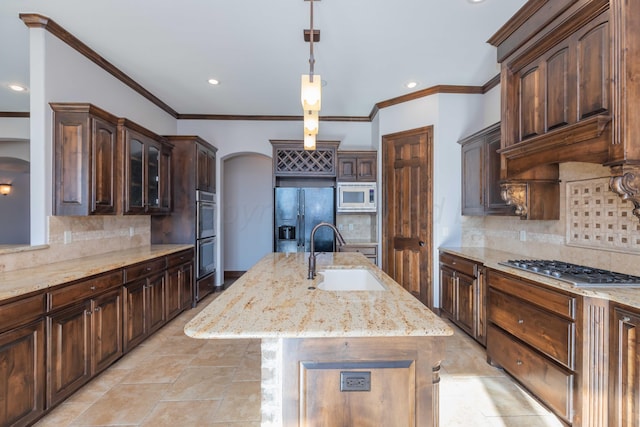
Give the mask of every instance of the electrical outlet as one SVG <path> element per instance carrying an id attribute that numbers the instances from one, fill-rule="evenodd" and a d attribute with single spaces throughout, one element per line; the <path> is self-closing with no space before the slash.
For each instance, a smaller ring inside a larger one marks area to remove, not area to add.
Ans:
<path id="1" fill-rule="evenodd" d="M 135 235 L 135 228 L 131 226 L 130 228 L 129 226 L 129 236 L 132 237 Z"/>
<path id="2" fill-rule="evenodd" d="M 345 230 L 344 229 L 344 225 L 343 224 L 339 224 L 338 226 L 338 230 L 341 231 Z"/>
<path id="3" fill-rule="evenodd" d="M 523 242 L 525 242 L 527 239 L 527 235 L 526 230 L 520 230 L 519 235 L 519 240 Z"/>
<path id="4" fill-rule="evenodd" d="M 362 372 L 364 371 L 351 372 L 343 371 L 340 374 L 340 383 L 341 385 L 340 390 L 344 392 L 345 391 L 371 391 L 371 371 Z"/>
<path id="5" fill-rule="evenodd" d="M 348 223 L 348 227 L 349 231 L 353 231 L 354 230 L 354 226 L 351 222 L 349 225 Z"/>
<path id="6" fill-rule="evenodd" d="M 71 231 L 67 230 L 65 232 L 64 230 L 63 236 L 64 244 L 68 244 L 72 242 L 72 235 Z"/>

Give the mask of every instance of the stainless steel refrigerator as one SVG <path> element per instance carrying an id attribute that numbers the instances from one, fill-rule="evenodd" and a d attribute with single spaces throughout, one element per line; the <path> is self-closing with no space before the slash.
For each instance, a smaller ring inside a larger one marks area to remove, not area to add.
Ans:
<path id="1" fill-rule="evenodd" d="M 310 235 L 314 226 L 321 222 L 328 222 L 335 225 L 335 189 L 331 187 L 314 188 L 276 187 L 274 205 L 274 251 L 279 252 L 310 252 Z M 327 227 L 322 227 L 315 233 L 315 252 L 333 252 L 335 247 L 333 231 Z"/>

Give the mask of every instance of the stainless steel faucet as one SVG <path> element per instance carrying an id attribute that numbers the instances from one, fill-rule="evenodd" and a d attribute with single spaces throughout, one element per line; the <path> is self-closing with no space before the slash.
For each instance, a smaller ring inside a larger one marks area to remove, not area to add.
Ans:
<path id="1" fill-rule="evenodd" d="M 340 245 L 344 245 L 345 241 L 343 237 L 338 230 L 333 224 L 325 222 L 321 222 L 315 226 L 312 230 L 310 237 L 310 254 L 309 258 L 308 279 L 313 279 L 316 274 L 316 256 L 314 246 L 314 237 L 317 230 L 318 229 L 323 226 L 326 226 L 332 229 L 336 237 L 336 239 Z"/>

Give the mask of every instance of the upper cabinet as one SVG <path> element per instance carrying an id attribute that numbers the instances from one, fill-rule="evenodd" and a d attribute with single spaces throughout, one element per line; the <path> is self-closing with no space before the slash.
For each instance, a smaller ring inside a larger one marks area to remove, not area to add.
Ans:
<path id="1" fill-rule="evenodd" d="M 127 119 L 121 118 L 119 122 L 119 131 L 123 142 L 124 164 L 124 199 L 123 214 L 158 214 L 171 212 L 171 204 L 170 172 L 171 164 L 171 146 L 161 137 Z"/>
<path id="2" fill-rule="evenodd" d="M 315 150 L 304 150 L 302 140 L 270 140 L 273 147 L 273 171 L 274 185 L 278 186 L 284 181 L 312 178 L 329 182 L 335 182 L 337 161 L 337 149 L 340 141 L 317 141 Z"/>
<path id="3" fill-rule="evenodd" d="M 614 0 L 530 0 L 488 41 L 496 47 L 501 65 L 502 136 L 501 149 L 502 161 L 501 178 L 505 181 L 503 194 L 517 193 L 515 186 L 557 180 L 559 162 L 589 162 L 610 166 L 612 173 L 611 188 L 634 202 L 636 215 L 640 215 L 640 196 L 634 189 L 640 187 L 640 122 L 636 118 L 640 112 L 640 79 L 635 78 L 640 62 L 640 3 Z"/>
<path id="4" fill-rule="evenodd" d="M 376 182 L 377 178 L 377 151 L 338 151 L 337 156 L 338 165 L 337 168 L 337 181 L 348 182 L 358 181 L 365 182 Z"/>
<path id="5" fill-rule="evenodd" d="M 171 211 L 171 146 L 163 138 L 127 119 L 117 117 L 88 103 L 52 103 L 54 128 L 53 142 L 54 150 L 54 178 L 56 183 L 54 197 L 54 215 L 133 214 L 163 214 Z"/>
<path id="6" fill-rule="evenodd" d="M 54 182 L 56 182 L 54 198 L 54 215 L 70 215 L 113 214 L 117 213 L 117 191 L 119 183 L 117 172 L 118 159 L 117 140 L 117 117 L 90 104 L 72 103 L 68 104 L 52 103 L 54 130 Z"/>
<path id="7" fill-rule="evenodd" d="M 202 141 L 197 144 L 197 177 L 196 188 L 199 190 L 214 193 L 216 192 L 216 149 L 210 146 L 207 142 Z"/>

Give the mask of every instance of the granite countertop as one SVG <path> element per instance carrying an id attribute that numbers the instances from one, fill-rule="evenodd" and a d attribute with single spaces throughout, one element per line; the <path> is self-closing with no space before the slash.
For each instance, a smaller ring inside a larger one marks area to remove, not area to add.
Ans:
<path id="1" fill-rule="evenodd" d="M 440 247 L 440 251 L 464 257 L 483 264 L 487 267 L 508 273 L 579 295 L 590 297 L 596 297 L 620 303 L 636 308 L 640 308 L 640 288 L 626 287 L 576 287 L 570 283 L 518 269 L 498 264 L 501 262 L 511 259 L 523 259 L 532 258 L 529 256 L 481 247 Z"/>
<path id="2" fill-rule="evenodd" d="M 359 253 L 341 252 L 321 254 L 317 256 L 317 272 L 329 268 L 368 268 L 383 284 L 387 291 L 349 291 L 335 292 L 307 288 L 317 285 L 323 280 L 321 274 L 313 280 L 307 280 L 308 253 L 270 253 L 263 258 L 221 295 L 213 301 L 185 326 L 185 334 L 195 338 L 294 338 L 351 337 L 432 336 L 446 336 L 454 334 L 452 329 L 431 311 L 381 270 L 370 263 Z"/>
<path id="3" fill-rule="evenodd" d="M 193 247 L 193 245 L 181 244 L 173 245 L 153 245 L 112 252 L 48 264 L 41 265 L 30 268 L 10 271 L 0 273 L 0 301 L 37 291 L 66 283 L 154 258 L 166 255 Z"/>

